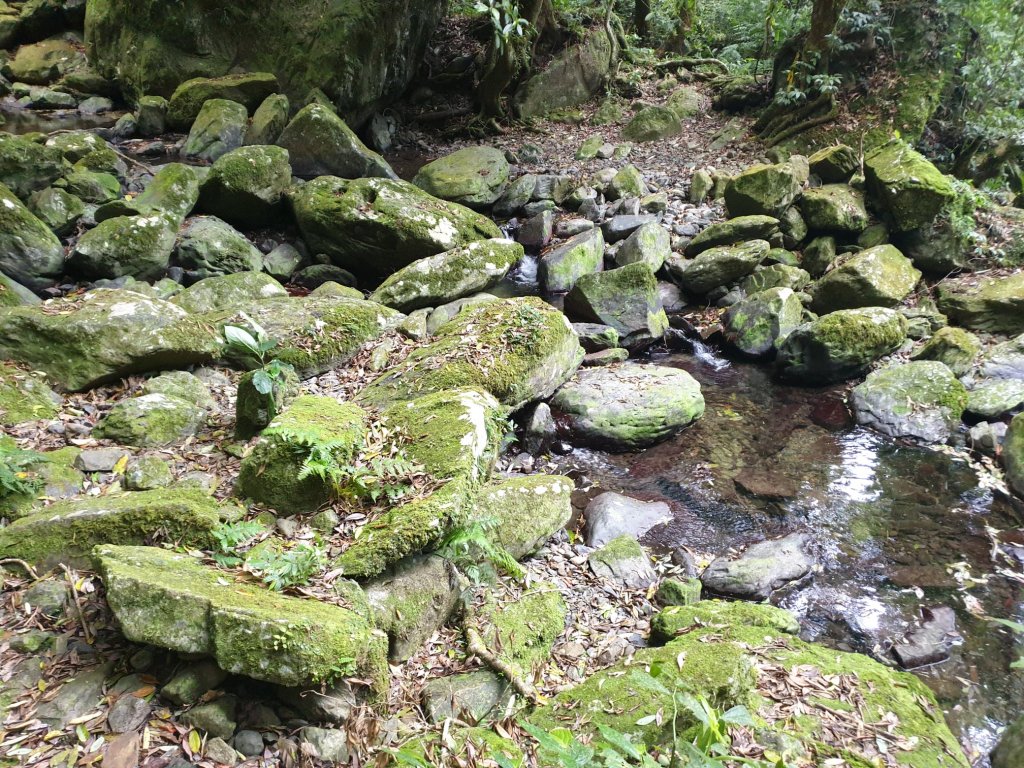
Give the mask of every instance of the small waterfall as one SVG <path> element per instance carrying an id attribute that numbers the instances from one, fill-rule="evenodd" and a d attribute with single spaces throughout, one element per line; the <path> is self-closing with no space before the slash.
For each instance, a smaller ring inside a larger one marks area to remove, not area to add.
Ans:
<path id="1" fill-rule="evenodd" d="M 699 339 L 689 338 L 692 348 L 694 357 L 698 359 L 701 363 L 717 371 L 720 371 L 731 367 L 731 363 L 727 360 L 718 356 L 714 347 L 708 345 Z"/>

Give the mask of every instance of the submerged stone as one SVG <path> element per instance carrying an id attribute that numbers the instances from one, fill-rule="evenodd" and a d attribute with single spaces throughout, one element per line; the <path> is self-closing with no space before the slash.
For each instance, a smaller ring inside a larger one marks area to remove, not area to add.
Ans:
<path id="1" fill-rule="evenodd" d="M 773 592 L 805 577 L 811 572 L 814 561 L 807 551 L 809 540 L 807 534 L 795 533 L 780 539 L 761 542 L 750 546 L 737 559 L 716 558 L 700 576 L 705 589 L 717 594 L 734 598 L 761 601 L 767 600 Z"/>

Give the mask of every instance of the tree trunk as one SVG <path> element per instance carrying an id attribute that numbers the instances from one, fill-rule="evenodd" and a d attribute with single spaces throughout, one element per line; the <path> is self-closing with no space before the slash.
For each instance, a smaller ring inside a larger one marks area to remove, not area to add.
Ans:
<path id="1" fill-rule="evenodd" d="M 636 33 L 641 42 L 646 44 L 649 36 L 649 30 L 648 17 L 651 12 L 651 5 L 650 0 L 635 0 L 634 13 L 634 25 Z"/>
<path id="2" fill-rule="evenodd" d="M 499 47 L 496 37 L 492 39 L 488 49 L 487 63 L 479 85 L 478 95 L 482 118 L 497 119 L 505 115 L 503 100 L 505 93 L 518 77 L 523 59 L 529 62 L 526 69 L 531 69 L 533 54 L 537 44 L 556 24 L 551 0 L 523 0 L 519 9 L 520 17 L 526 20 L 529 26 L 524 37 L 515 37 L 504 41 L 504 45 Z"/>
<path id="3" fill-rule="evenodd" d="M 828 37 L 834 32 L 840 16 L 846 5 L 847 0 L 814 0 L 812 11 L 810 31 L 807 38 L 805 51 L 818 54 L 818 60 L 816 66 L 817 72 L 823 73 L 828 71 L 829 57 L 829 44 Z"/>

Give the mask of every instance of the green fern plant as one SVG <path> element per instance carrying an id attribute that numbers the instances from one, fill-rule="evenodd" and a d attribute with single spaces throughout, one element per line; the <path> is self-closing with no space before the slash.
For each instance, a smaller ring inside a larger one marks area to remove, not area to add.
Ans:
<path id="1" fill-rule="evenodd" d="M 213 558 L 221 567 L 230 568 L 236 567 L 242 564 L 243 559 L 238 552 L 238 548 L 252 541 L 264 531 L 264 526 L 257 521 L 240 521 L 231 523 L 224 523 L 213 529 L 212 533 L 218 549 L 211 554 Z"/>
<path id="2" fill-rule="evenodd" d="M 31 468 L 40 462 L 41 455 L 32 451 L 26 451 L 9 447 L 0 448 L 0 500 L 13 496 L 23 496 L 35 494 L 41 489 L 41 482 L 32 475 Z"/>
<path id="3" fill-rule="evenodd" d="M 494 541 L 493 537 L 498 521 L 494 518 L 485 518 L 454 529 L 446 536 L 438 550 L 440 554 L 453 562 L 475 584 L 493 580 L 495 573 L 503 573 L 519 580 L 525 576 L 525 572 L 513 556 L 503 547 Z"/>
<path id="4" fill-rule="evenodd" d="M 305 584 L 317 573 L 324 568 L 327 562 L 326 551 L 319 541 L 315 540 L 311 542 L 305 541 L 286 548 L 269 545 L 255 551 L 246 559 L 246 567 L 261 578 L 271 590 L 280 591 Z"/>

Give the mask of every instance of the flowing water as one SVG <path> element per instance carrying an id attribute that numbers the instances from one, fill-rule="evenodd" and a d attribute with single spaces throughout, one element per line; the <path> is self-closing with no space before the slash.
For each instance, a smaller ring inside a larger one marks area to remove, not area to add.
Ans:
<path id="1" fill-rule="evenodd" d="M 923 606 L 948 605 L 955 609 L 961 638 L 947 662 L 914 671 L 936 692 L 950 724 L 970 752 L 984 756 L 995 744 L 999 728 L 1020 713 L 1024 702 L 1024 675 L 1008 667 L 1024 650 L 1008 633 L 975 614 L 1020 618 L 1024 611 L 1024 584 L 995 573 L 996 565 L 1020 567 L 1024 551 L 1010 542 L 1019 539 L 1021 521 L 1008 501 L 985 487 L 966 459 L 943 452 L 900 444 L 850 424 L 841 389 L 805 389 L 778 385 L 766 367 L 723 360 L 713 349 L 697 344 L 692 354 L 654 355 L 653 363 L 685 369 L 701 382 L 708 409 L 704 417 L 674 439 L 639 453 L 618 455 L 580 449 L 559 460 L 561 470 L 585 474 L 596 487 L 671 504 L 674 521 L 651 531 L 643 542 L 663 553 L 682 546 L 695 553 L 723 553 L 730 548 L 797 530 L 810 532 L 821 568 L 809 581 L 776 594 L 773 601 L 798 615 L 804 638 L 888 659 L 888 647 L 908 629 Z M 1003 531 L 1002 556 L 993 557 L 996 531 Z"/>

